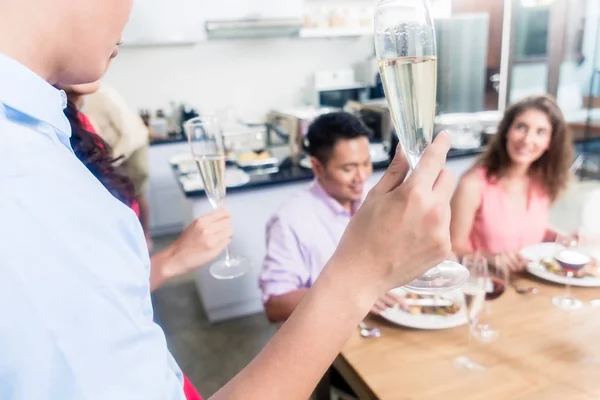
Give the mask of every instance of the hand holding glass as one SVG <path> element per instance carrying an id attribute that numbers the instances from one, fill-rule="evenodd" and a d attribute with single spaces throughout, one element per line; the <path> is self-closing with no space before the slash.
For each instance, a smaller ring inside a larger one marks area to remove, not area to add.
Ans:
<path id="1" fill-rule="evenodd" d="M 382 82 L 397 136 L 412 169 L 416 167 L 427 146 L 432 142 L 434 125 L 436 93 L 436 69 L 437 65 L 435 32 L 428 2 L 424 0 L 380 0 L 375 9 L 375 44 Z M 459 288 L 468 280 L 469 275 L 467 270 L 459 264 L 451 261 L 445 261 L 430 270 L 420 277 L 406 286 L 409 290 L 421 293 L 434 294 Z"/>
<path id="2" fill-rule="evenodd" d="M 225 166 L 226 162 L 226 154 L 223 137 L 220 125 L 217 119 L 212 117 L 197 117 L 187 121 L 184 125 L 192 156 L 197 166 L 208 199 L 214 209 L 220 208 L 225 198 L 226 192 Z M 225 250 L 225 259 L 214 262 L 210 268 L 211 275 L 218 279 L 231 279 L 239 277 L 247 273 L 250 269 L 250 261 L 242 257 L 232 257 L 228 247 Z"/>

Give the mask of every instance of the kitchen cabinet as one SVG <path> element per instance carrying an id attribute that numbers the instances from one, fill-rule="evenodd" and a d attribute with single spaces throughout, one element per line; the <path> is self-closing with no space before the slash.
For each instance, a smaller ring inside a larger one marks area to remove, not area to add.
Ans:
<path id="1" fill-rule="evenodd" d="M 181 232 L 185 226 L 186 218 L 186 212 L 189 207 L 189 203 L 184 196 L 172 171 L 169 160 L 176 155 L 189 153 L 189 146 L 186 141 L 181 143 L 164 144 L 151 146 L 149 150 L 149 182 L 147 194 L 150 210 L 150 232 L 155 236 L 173 233 Z"/>
<path id="2" fill-rule="evenodd" d="M 226 21 L 256 19 L 266 20 L 273 19 L 300 19 L 302 15 L 304 0 L 287 0 L 283 1 L 279 0 L 220 0 L 215 2 L 211 2 L 211 5 L 205 9 L 206 14 L 205 19 L 208 21 Z"/>
<path id="3" fill-rule="evenodd" d="M 133 7 L 129 21 L 125 28 L 123 36 L 124 40 L 124 46 L 157 45 L 170 45 L 193 44 L 205 38 L 204 23 L 203 17 L 209 0 L 144 0 L 142 1 L 135 1 Z"/>

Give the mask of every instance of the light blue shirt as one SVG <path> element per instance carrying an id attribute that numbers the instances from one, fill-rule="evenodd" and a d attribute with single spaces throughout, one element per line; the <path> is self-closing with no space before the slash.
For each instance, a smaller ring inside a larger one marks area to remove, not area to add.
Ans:
<path id="1" fill-rule="evenodd" d="M 168 351 L 163 331 L 154 323 L 149 288 L 149 258 L 140 224 L 132 211 L 112 196 L 75 156 L 69 144 L 70 126 L 63 113 L 66 102 L 65 95 L 18 62 L 0 54 L 0 400 L 93 399 L 160 400 L 184 398 L 181 372 Z"/>

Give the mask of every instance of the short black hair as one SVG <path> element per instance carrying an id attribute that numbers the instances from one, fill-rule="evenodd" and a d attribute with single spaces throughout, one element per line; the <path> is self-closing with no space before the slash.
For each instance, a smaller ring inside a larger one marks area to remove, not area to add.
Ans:
<path id="1" fill-rule="evenodd" d="M 312 156 L 316 158 L 323 163 L 326 163 L 336 143 L 340 140 L 350 140 L 362 137 L 370 138 L 372 132 L 360 119 L 349 113 L 345 112 L 334 112 L 321 115 L 315 119 L 309 127 L 304 142 L 304 149 Z"/>

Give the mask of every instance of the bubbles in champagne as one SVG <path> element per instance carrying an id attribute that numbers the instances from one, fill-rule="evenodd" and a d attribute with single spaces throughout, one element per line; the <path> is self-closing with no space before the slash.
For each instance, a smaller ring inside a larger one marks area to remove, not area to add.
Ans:
<path id="1" fill-rule="evenodd" d="M 425 149 L 432 142 L 435 111 L 437 57 L 429 56 L 427 57 L 400 57 L 391 59 L 381 60 L 379 64 L 384 89 L 399 140 L 412 168 L 416 166 Z"/>

